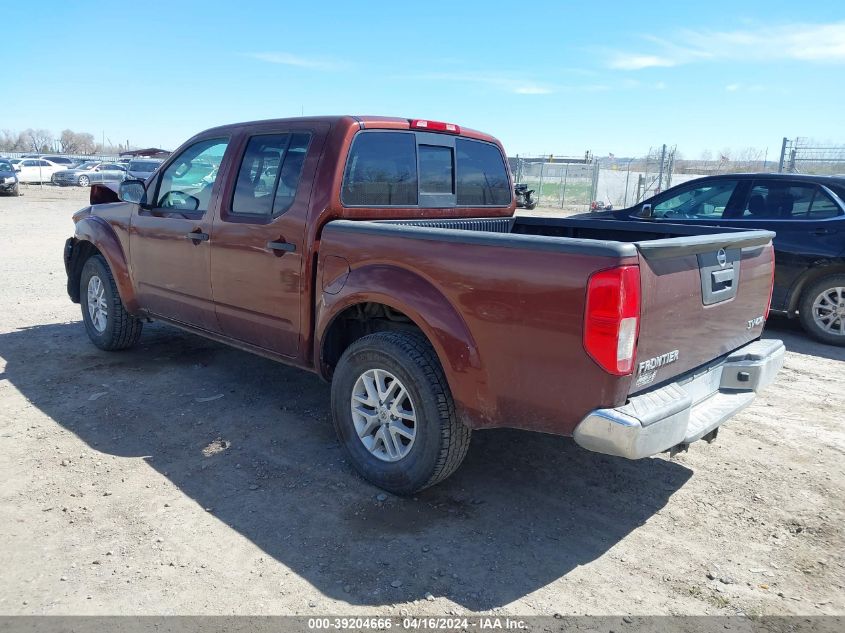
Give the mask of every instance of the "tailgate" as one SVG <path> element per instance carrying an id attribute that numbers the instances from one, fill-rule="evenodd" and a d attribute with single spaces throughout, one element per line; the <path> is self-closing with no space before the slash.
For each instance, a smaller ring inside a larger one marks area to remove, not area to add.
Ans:
<path id="1" fill-rule="evenodd" d="M 707 363 L 760 337 L 763 327 L 772 285 L 774 256 L 771 241 L 775 234 L 769 231 L 756 230 L 635 242 L 639 253 L 641 280 L 641 320 L 631 393 L 646 389 Z"/>

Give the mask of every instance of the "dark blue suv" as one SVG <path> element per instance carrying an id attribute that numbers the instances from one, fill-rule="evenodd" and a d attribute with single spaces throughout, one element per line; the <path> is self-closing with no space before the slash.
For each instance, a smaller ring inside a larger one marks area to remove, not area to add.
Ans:
<path id="1" fill-rule="evenodd" d="M 806 332 L 826 343 L 845 346 L 845 177 L 764 174 L 730 174 L 700 178 L 677 185 L 631 208 L 597 214 L 590 214 L 590 218 L 647 219 L 657 222 L 712 225 L 741 228 L 760 228 L 775 231 L 776 270 L 771 310 L 799 318 Z"/>

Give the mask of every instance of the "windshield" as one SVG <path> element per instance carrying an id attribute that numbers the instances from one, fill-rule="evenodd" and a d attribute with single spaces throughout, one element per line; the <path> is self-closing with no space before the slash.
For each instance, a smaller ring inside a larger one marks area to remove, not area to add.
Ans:
<path id="1" fill-rule="evenodd" d="M 8 161 L 4 160 L 0 160 L 0 171 L 13 171 L 13 169 L 12 164 Z"/>
<path id="2" fill-rule="evenodd" d="M 98 165 L 98 162 L 94 161 L 86 161 L 76 166 L 75 169 L 91 169 Z"/>
<path id="3" fill-rule="evenodd" d="M 160 162 L 150 161 L 133 161 L 129 163 L 128 168 L 130 171 L 139 172 L 151 173 L 159 166 Z"/>

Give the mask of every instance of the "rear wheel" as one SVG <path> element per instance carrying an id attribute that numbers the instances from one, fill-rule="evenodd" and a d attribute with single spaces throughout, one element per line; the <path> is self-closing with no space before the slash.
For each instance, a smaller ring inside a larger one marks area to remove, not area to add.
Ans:
<path id="1" fill-rule="evenodd" d="M 422 336 L 396 332 L 380 332 L 359 339 L 346 350 L 338 363 L 332 383 L 332 412 L 336 432 L 354 468 L 371 483 L 396 494 L 411 494 L 445 479 L 457 469 L 468 451 L 471 432 L 457 417 L 452 397 L 441 366 L 431 345 Z"/>
<path id="2" fill-rule="evenodd" d="M 142 331 L 143 322 L 128 313 L 121 300 L 112 274 L 104 258 L 100 254 L 90 257 L 84 264 L 80 280 L 80 301 L 85 329 L 92 342 L 101 349 L 111 351 L 129 348 L 136 343 Z"/>
<path id="3" fill-rule="evenodd" d="M 799 307 L 799 318 L 805 330 L 812 336 L 822 342 L 834 345 L 845 346 L 845 273 L 824 277 L 814 282 L 803 292 Z"/>

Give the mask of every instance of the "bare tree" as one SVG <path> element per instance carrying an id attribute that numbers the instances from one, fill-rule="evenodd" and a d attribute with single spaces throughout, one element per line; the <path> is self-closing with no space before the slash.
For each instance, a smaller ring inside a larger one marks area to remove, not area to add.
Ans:
<path id="1" fill-rule="evenodd" d="M 34 129 L 30 128 L 22 132 L 29 141 L 29 146 L 33 152 L 48 152 L 53 141 L 52 133 L 44 129 Z"/>
<path id="2" fill-rule="evenodd" d="M 95 150 L 96 146 L 95 140 L 93 134 L 89 133 L 77 133 L 76 135 L 78 147 L 78 153 L 85 154 L 93 154 Z"/>
<path id="3" fill-rule="evenodd" d="M 18 151 L 18 136 L 9 130 L 8 129 L 0 131 L 0 151 L 13 152 Z"/>
<path id="4" fill-rule="evenodd" d="M 69 129 L 63 130 L 59 139 L 60 146 L 63 153 L 74 154 L 90 154 L 95 151 L 96 147 L 93 135 L 89 133 L 76 133 Z"/>
<path id="5" fill-rule="evenodd" d="M 61 132 L 59 140 L 60 147 L 60 151 L 67 154 L 78 153 L 78 147 L 77 134 L 70 129 L 66 129 Z"/>

